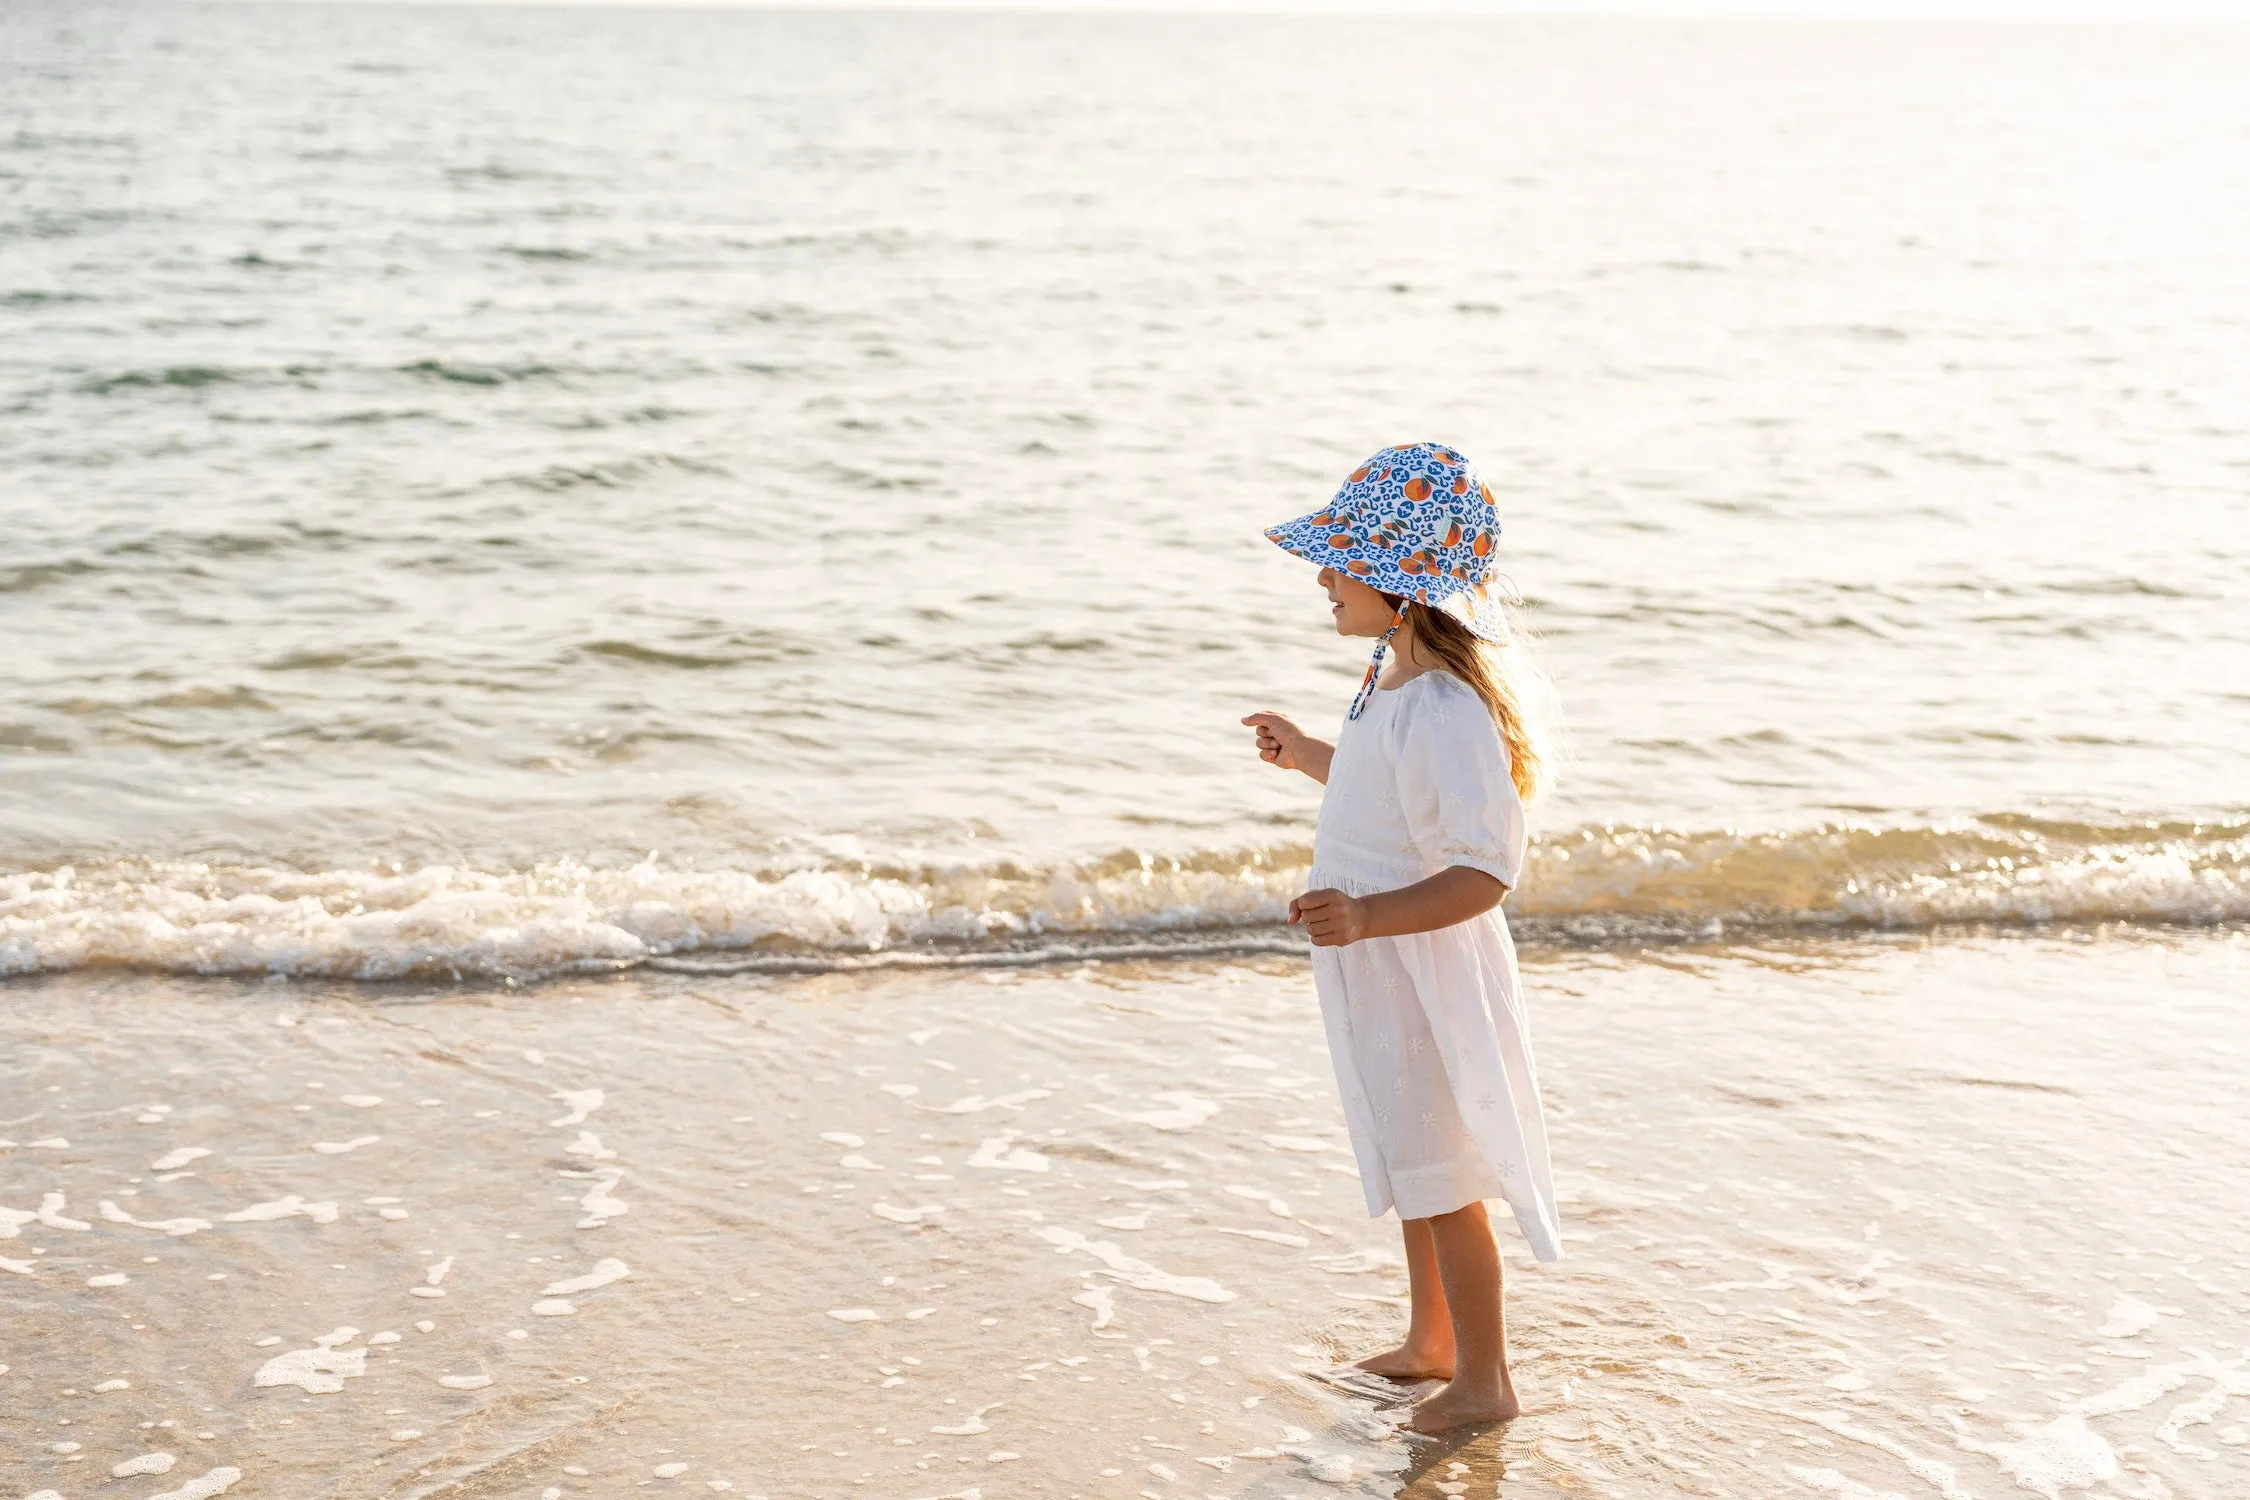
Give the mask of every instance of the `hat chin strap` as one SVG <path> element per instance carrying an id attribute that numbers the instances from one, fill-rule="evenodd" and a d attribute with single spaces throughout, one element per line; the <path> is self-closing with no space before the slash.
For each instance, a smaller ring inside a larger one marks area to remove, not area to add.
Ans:
<path id="1" fill-rule="evenodd" d="M 1406 602 L 1402 601 L 1395 611 L 1391 624 L 1376 646 L 1362 683 L 1348 711 L 1347 720 L 1357 721 L 1376 688 L 1377 679 L 1391 640 L 1405 621 Z"/>

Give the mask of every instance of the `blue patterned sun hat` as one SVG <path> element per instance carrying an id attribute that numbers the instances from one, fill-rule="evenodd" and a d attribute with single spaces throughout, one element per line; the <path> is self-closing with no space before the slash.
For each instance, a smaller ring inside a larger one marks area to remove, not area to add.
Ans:
<path id="1" fill-rule="evenodd" d="M 1323 566 L 1333 567 L 1375 588 L 1453 614 L 1486 642 L 1506 641 L 1506 616 L 1485 590 L 1501 527 L 1493 497 L 1470 461 L 1457 450 L 1435 443 L 1415 443 L 1384 449 L 1352 471 L 1327 507 L 1266 530 L 1265 535 L 1285 550 Z M 1390 641 L 1404 620 L 1403 603 L 1378 646 L 1348 716 L 1356 720 L 1365 706 Z"/>

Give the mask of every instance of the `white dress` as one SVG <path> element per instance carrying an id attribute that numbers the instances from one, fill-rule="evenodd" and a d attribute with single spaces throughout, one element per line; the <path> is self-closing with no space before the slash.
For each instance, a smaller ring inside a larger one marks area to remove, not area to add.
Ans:
<path id="1" fill-rule="evenodd" d="M 1560 1237 L 1538 1086 L 1517 962 L 1503 914 L 1498 908 L 1471 921 L 1431 932 L 1311 949 L 1330 1050 L 1371 1218 L 1395 1207 L 1401 1218 L 1425 1218 L 1491 1198 L 1505 1198 L 1537 1259 L 1560 1259 Z M 1476 692 L 1448 673 L 1430 670 L 1391 690 L 1377 689 L 1358 720 L 1346 720 L 1337 743 L 1319 816 L 1310 886 L 1361 896 L 1410 885 L 1455 864 L 1481 870 L 1516 888 L 1528 841 L 1524 813 L 1497 728 Z"/>

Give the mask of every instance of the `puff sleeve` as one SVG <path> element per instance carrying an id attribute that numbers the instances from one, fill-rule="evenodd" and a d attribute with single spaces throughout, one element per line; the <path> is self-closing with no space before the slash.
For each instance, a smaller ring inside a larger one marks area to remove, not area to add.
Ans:
<path id="1" fill-rule="evenodd" d="M 1421 680 L 1428 685 L 1405 717 L 1396 759 L 1400 807 L 1413 842 L 1430 872 L 1460 865 L 1489 873 L 1512 890 L 1518 885 L 1527 844 L 1526 813 L 1511 775 L 1508 753 L 1490 713 L 1472 689 L 1447 674 L 1431 671 Z"/>

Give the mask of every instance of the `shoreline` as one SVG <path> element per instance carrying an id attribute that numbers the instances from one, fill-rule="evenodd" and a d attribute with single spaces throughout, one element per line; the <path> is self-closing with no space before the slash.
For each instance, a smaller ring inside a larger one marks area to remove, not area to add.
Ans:
<path id="1" fill-rule="evenodd" d="M 1332 1368 L 1374 1346 L 1400 1316 L 1395 1224 L 1363 1218 L 1303 963 L 1287 959 L 747 981 L 647 974 L 475 990 L 78 975 L 10 987 L 8 1098 L 33 1101 L 0 1129 L 9 1226 L 0 1399 L 28 1485 L 73 1495 L 89 1474 L 158 1450 L 177 1457 L 166 1484 L 237 1467 L 233 1496 L 282 1495 L 342 1474 L 337 1493 L 604 1493 L 646 1479 L 768 1496 L 1414 1494 L 1786 1493 L 1847 1481 L 1914 1493 L 1942 1465 L 1972 1494 L 2107 1461 L 2124 1488 L 2163 1480 L 2182 1496 L 2244 1467 L 2250 1266 L 2227 1256 L 2230 1193 L 2250 1140 L 2223 1106 L 2250 1033 L 2237 1005 L 2250 939 L 2224 933 L 2086 942 L 2036 937 L 1525 956 L 1565 1217 L 1566 1260 L 1539 1268 L 1504 1229 L 1515 1359 L 1528 1413 L 1509 1428 L 1430 1445 L 1387 1434 L 1399 1406 Z M 255 1380 L 292 1350 L 299 1373 L 339 1364 L 331 1391 Z"/>

